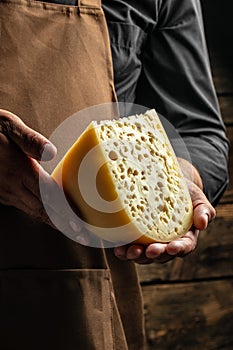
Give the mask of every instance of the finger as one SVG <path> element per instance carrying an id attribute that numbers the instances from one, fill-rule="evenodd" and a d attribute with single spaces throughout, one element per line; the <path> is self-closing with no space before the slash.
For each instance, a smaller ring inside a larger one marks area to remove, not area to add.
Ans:
<path id="1" fill-rule="evenodd" d="M 38 218 L 45 223 L 48 223 L 55 228 L 68 235 L 80 233 L 81 229 L 83 225 L 82 221 L 77 214 L 73 211 L 64 194 L 57 184 L 45 170 L 41 166 L 38 162 L 33 159 L 28 159 L 25 167 L 24 176 L 21 184 L 23 188 L 37 198 L 37 199 L 43 208 L 39 213 Z M 35 213 L 33 211 L 29 214 L 35 217 Z M 23 197 L 24 193 L 20 196 Z"/>
<path id="2" fill-rule="evenodd" d="M 26 163 L 25 163 L 23 175 L 21 181 L 22 186 L 29 191 L 36 197 L 40 200 L 39 178 L 40 171 L 40 167 L 39 163 L 35 160 L 31 158 L 28 158 Z"/>
<path id="3" fill-rule="evenodd" d="M 77 208 L 73 208 L 67 198 L 64 192 L 45 170 L 42 167 L 40 170 L 40 195 L 47 212 L 51 219 L 53 223 L 57 228 L 63 232 L 66 227 L 68 232 L 71 228 L 74 233 L 80 233 L 84 228 L 85 223 L 82 219 L 80 214 Z"/>
<path id="4" fill-rule="evenodd" d="M 167 262 L 175 258 L 175 256 L 170 255 L 165 251 L 159 255 L 155 256 L 152 258 L 150 258 L 144 254 L 142 254 L 137 260 L 133 260 L 137 263 L 140 264 L 146 264 L 157 263 L 162 264 Z"/>
<path id="5" fill-rule="evenodd" d="M 39 133 L 25 125 L 21 119 L 12 113 L 6 111 L 0 110 L 0 131 L 16 143 L 25 154 L 38 160 L 40 160 L 43 154 L 43 160 L 49 160 L 53 158 L 56 154 L 56 148 L 49 140 Z"/>
<path id="6" fill-rule="evenodd" d="M 129 246 L 126 252 L 126 258 L 129 260 L 135 260 L 139 259 L 143 254 L 144 256 L 144 253 L 145 247 L 144 247 L 140 245 L 129 245 Z"/>
<path id="7" fill-rule="evenodd" d="M 154 259 L 150 258 L 147 258 L 147 260 L 139 259 L 136 262 L 140 264 L 149 264 L 153 263 L 162 264 L 169 262 L 169 261 L 174 259 L 176 257 L 170 255 L 165 252 L 165 253 L 162 254 L 157 257 L 153 258 Z"/>
<path id="8" fill-rule="evenodd" d="M 45 176 L 40 178 L 40 192 L 43 204 L 48 211 L 51 210 L 59 214 L 59 215 L 63 220 L 67 221 L 74 231 L 79 232 L 84 225 L 84 223 L 78 210 L 78 208 L 73 208 L 70 202 L 68 201 L 64 192 L 49 175 L 48 179 L 46 173 Z M 57 223 L 55 220 L 55 216 L 53 221 L 55 225 L 59 226 L 60 220 Z"/>
<path id="9" fill-rule="evenodd" d="M 210 204 L 202 203 L 198 203 L 194 208 L 194 217 L 193 222 L 194 220 L 194 225 L 197 229 L 202 230 L 206 229 L 208 225 L 208 223 L 212 221 L 215 218 L 216 214 L 215 210 Z"/>
<path id="10" fill-rule="evenodd" d="M 166 248 L 167 244 L 159 243 L 151 243 L 146 249 L 145 254 L 147 258 L 154 259 L 158 257 L 163 254 L 166 250 Z"/>
<path id="11" fill-rule="evenodd" d="M 41 191 L 43 191 L 43 193 L 51 193 L 56 191 L 58 186 L 48 173 L 47 173 L 37 161 L 31 158 L 28 158 L 26 164 L 24 168 L 24 172 L 22 182 L 25 187 L 26 188 L 32 192 L 37 198 L 41 199 Z"/>
<path id="12" fill-rule="evenodd" d="M 127 260 L 127 255 L 128 245 L 122 245 L 124 246 L 119 246 L 114 248 L 114 253 L 117 258 L 121 260 Z"/>
<path id="13" fill-rule="evenodd" d="M 189 188 L 192 200 L 193 205 L 194 217 L 193 216 L 194 225 L 198 230 L 202 230 L 206 229 L 207 226 L 209 222 L 210 222 L 215 218 L 216 214 L 215 210 L 210 203 L 203 192 L 194 184 L 192 184 Z"/>
<path id="14" fill-rule="evenodd" d="M 39 221 L 50 226 L 54 229 L 58 230 L 67 236 L 75 241 L 80 243 L 84 245 L 88 245 L 90 240 L 86 230 L 82 229 L 77 223 L 76 224 L 73 217 L 72 222 L 67 216 L 61 216 L 61 212 L 57 212 L 52 209 L 48 212 L 44 207 L 42 202 L 28 190 L 25 188 L 21 188 L 19 199 L 17 201 L 17 208 L 34 219 Z M 15 202 L 14 195 L 12 192 L 8 197 L 10 202 Z"/>
<path id="15" fill-rule="evenodd" d="M 186 233 L 184 237 L 178 239 L 171 242 L 167 244 L 166 251 L 170 256 L 184 256 L 192 252 L 195 248 L 197 244 L 198 234 L 199 236 L 199 230 L 195 229 L 193 229 Z"/>
<path id="16" fill-rule="evenodd" d="M 80 233 L 83 223 L 79 216 L 73 211 L 63 192 L 57 184 L 45 170 L 37 163 L 35 166 L 39 169 L 39 177 L 38 175 L 38 171 L 32 175 L 25 178 L 22 184 L 30 191 L 42 202 L 46 212 L 50 219 L 54 227 L 66 234 L 71 232 L 76 233 Z M 38 180 L 38 176 L 40 179 L 40 185 L 39 187 Z"/>
<path id="17" fill-rule="evenodd" d="M 165 243 L 151 243 L 146 249 L 145 254 L 145 258 L 147 258 L 147 260 L 145 259 L 143 260 L 142 258 L 137 261 L 136 262 L 140 264 L 149 264 L 153 262 L 156 263 L 165 263 L 175 258 L 173 257 L 176 257 L 167 253 L 167 244 Z"/>
<path id="18" fill-rule="evenodd" d="M 139 264 L 149 264 L 153 262 L 155 256 L 151 257 L 149 256 L 145 253 L 147 248 L 144 246 L 134 244 L 136 245 L 127 245 L 119 247 L 114 248 L 115 254 L 120 260 L 130 260 L 135 262 Z M 162 254 L 162 250 L 164 252 L 165 250 L 163 246 L 163 249 L 160 249 L 160 253 Z M 166 258 L 168 261 L 171 257 Z"/>
<path id="19" fill-rule="evenodd" d="M 114 252 L 117 258 L 118 258 L 123 261 L 124 261 L 128 260 L 133 261 L 139 264 L 148 264 L 153 262 L 153 260 L 146 257 L 144 253 L 145 249 L 145 247 L 144 246 L 136 245 L 123 245 L 125 246 L 116 247 L 114 248 Z"/>

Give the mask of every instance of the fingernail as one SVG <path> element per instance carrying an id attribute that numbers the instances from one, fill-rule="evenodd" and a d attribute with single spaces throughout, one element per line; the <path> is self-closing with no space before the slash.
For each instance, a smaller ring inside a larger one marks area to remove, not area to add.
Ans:
<path id="1" fill-rule="evenodd" d="M 116 247 L 114 249 L 114 253 L 117 258 L 124 260 L 126 260 L 125 253 L 126 252 L 121 250 L 123 249 Z"/>
<path id="2" fill-rule="evenodd" d="M 42 159 L 40 160 L 44 161 L 52 159 L 56 156 L 57 152 L 57 150 L 55 146 L 51 143 L 46 143 L 44 146 L 44 148 L 42 154 Z"/>
<path id="3" fill-rule="evenodd" d="M 81 227 L 77 225 L 74 221 L 70 220 L 69 223 L 70 226 L 74 232 L 78 232 L 77 233 L 81 231 Z"/>
<path id="4" fill-rule="evenodd" d="M 115 247 L 114 250 L 115 256 L 116 254 L 119 258 L 120 257 L 124 255 L 121 249 L 117 247 Z"/>

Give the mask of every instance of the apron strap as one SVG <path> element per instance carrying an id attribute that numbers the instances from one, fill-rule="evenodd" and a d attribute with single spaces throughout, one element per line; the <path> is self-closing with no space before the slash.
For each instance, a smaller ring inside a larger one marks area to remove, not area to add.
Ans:
<path id="1" fill-rule="evenodd" d="M 78 7 L 82 6 L 95 7 L 101 7 L 101 4 L 102 6 L 101 0 L 79 0 L 77 1 Z"/>

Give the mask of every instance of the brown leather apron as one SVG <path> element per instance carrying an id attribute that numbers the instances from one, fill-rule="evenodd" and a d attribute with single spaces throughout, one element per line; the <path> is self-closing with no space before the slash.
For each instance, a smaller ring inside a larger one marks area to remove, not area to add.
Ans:
<path id="1" fill-rule="evenodd" d="M 143 324 L 141 297 L 134 265 L 120 262 L 113 256 L 112 251 L 86 247 L 73 242 L 57 231 L 45 225 L 37 223 L 14 208 L 0 205 L 1 230 L 0 238 L 0 349 L 49 350 L 95 349 L 99 350 L 124 349 L 144 349 Z M 66 118 L 81 109 L 92 105 L 114 101 L 115 97 L 110 49 L 107 28 L 100 0 L 79 0 L 77 7 L 49 4 L 28 0 L 0 0 L 0 108 L 11 111 L 21 117 L 27 125 L 47 136 Z"/>

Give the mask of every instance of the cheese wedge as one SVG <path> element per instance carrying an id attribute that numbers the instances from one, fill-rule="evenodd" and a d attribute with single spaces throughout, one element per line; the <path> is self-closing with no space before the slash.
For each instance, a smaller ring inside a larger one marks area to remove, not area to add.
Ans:
<path id="1" fill-rule="evenodd" d="M 73 208 L 77 208 L 82 218 L 87 224 L 88 229 L 99 237 L 111 242 L 128 243 L 133 241 L 142 244 L 148 244 L 154 242 L 168 242 L 184 235 L 192 225 L 193 217 L 192 202 L 175 154 L 159 118 L 154 109 L 143 114 L 112 120 L 107 120 L 99 122 L 92 121 L 83 133 L 66 154 L 51 175 L 63 189 Z"/>

